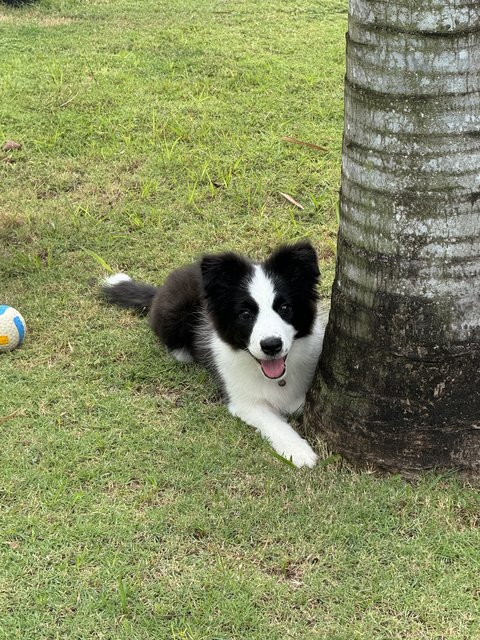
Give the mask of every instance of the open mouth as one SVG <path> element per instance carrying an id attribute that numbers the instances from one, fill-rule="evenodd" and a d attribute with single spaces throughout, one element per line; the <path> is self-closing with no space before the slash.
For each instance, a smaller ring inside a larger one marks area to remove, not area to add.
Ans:
<path id="1" fill-rule="evenodd" d="M 264 360 L 257 360 L 259 363 L 264 376 L 270 379 L 277 379 L 283 376 L 286 370 L 286 357 L 282 357 L 280 358 Z"/>

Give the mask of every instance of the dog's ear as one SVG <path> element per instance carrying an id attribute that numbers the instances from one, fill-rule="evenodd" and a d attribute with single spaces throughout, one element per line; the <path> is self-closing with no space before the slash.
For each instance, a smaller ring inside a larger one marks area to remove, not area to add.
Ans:
<path id="1" fill-rule="evenodd" d="M 247 276 L 251 269 L 250 263 L 244 258 L 232 252 L 222 253 L 223 254 L 205 255 L 201 260 L 200 265 L 202 277 L 203 288 L 207 299 L 225 295 L 233 289 Z"/>
<path id="2" fill-rule="evenodd" d="M 281 246 L 271 254 L 264 264 L 267 272 L 271 272 L 273 275 L 277 274 L 292 281 L 295 281 L 313 286 L 317 283 L 320 273 L 316 252 L 310 242 L 306 241 L 301 241 L 294 244 Z"/>

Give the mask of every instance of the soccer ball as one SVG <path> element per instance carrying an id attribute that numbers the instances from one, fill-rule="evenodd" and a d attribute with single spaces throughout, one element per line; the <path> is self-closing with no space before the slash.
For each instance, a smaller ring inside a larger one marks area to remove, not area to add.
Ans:
<path id="1" fill-rule="evenodd" d="M 25 336 L 26 330 L 25 322 L 22 316 L 15 308 L 5 305 L 0 305 L 0 353 L 13 350 L 23 342 Z"/>

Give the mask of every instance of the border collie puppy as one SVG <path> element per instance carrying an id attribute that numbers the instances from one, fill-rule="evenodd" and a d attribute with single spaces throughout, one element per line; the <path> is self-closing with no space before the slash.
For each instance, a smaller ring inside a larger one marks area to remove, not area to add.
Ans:
<path id="1" fill-rule="evenodd" d="M 308 443 L 296 433 L 283 416 L 302 411 L 306 393 L 311 384 L 322 346 L 326 313 L 319 309 L 316 286 L 320 274 L 315 251 L 308 241 L 282 246 L 260 265 L 232 252 L 203 256 L 199 262 L 174 270 L 159 288 L 134 281 L 122 272 L 106 279 L 102 287 L 102 295 L 110 303 L 148 313 L 150 325 L 170 354 L 180 362 L 198 362 L 212 371 L 220 383 L 230 412 L 259 431 L 280 455 L 290 460 L 298 467 L 315 465 L 317 456 Z"/>

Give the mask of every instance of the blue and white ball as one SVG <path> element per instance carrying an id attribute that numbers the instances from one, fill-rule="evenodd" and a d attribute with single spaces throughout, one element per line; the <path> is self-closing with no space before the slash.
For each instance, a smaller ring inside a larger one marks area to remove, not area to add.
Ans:
<path id="1" fill-rule="evenodd" d="M 26 332 L 26 324 L 21 314 L 13 307 L 5 305 L 0 305 L 0 353 L 12 350 L 23 343 Z"/>

